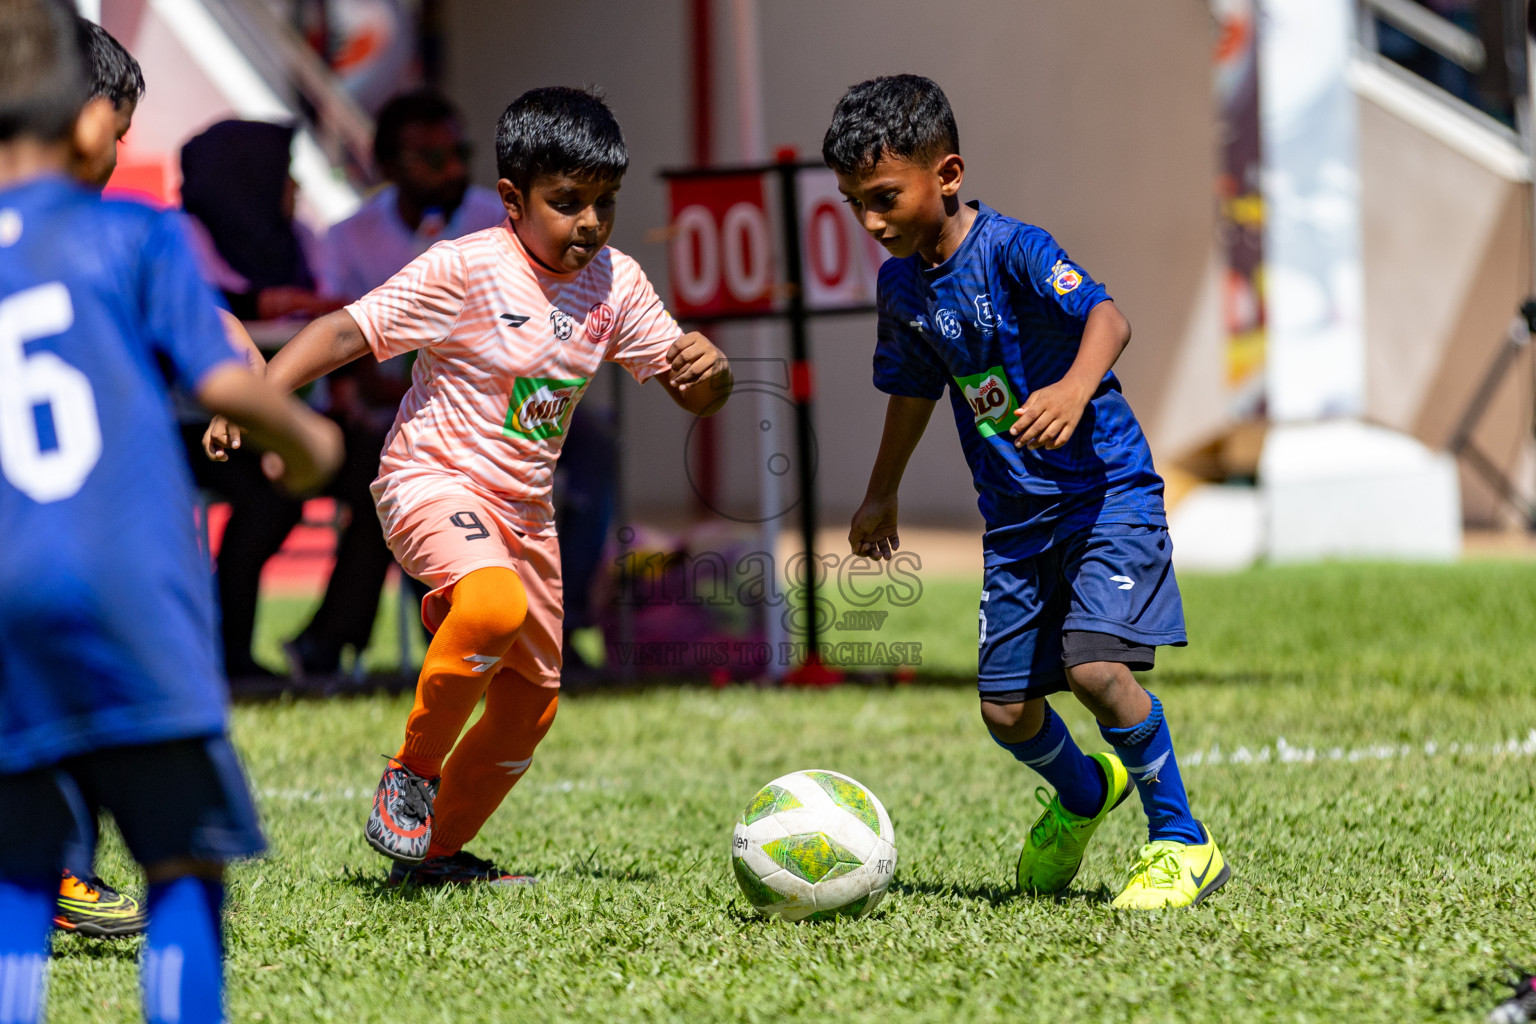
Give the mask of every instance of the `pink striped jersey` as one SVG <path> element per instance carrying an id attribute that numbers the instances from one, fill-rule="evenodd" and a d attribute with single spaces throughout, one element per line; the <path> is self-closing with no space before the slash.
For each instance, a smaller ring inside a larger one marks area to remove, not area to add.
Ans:
<path id="1" fill-rule="evenodd" d="M 635 260 L 607 246 L 585 268 L 573 274 L 552 274 L 529 257 L 509 222 L 433 246 L 392 278 L 347 308 L 380 361 L 417 350 L 411 383 L 385 445 L 373 493 L 387 537 L 393 535 L 406 510 L 426 500 L 472 491 L 502 507 L 511 525 L 533 536 L 554 533 L 551 487 L 554 468 L 574 408 L 603 360 L 620 363 L 640 382 L 670 368 L 665 354 L 682 333 Z"/>

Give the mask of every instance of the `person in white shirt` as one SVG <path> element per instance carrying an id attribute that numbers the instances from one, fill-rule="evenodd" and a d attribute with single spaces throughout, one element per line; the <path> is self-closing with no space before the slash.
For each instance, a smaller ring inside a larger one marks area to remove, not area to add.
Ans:
<path id="1" fill-rule="evenodd" d="M 439 240 L 453 238 L 500 224 L 508 215 L 495 191 L 470 184 L 467 163 L 469 152 L 457 111 L 445 98 L 427 89 L 396 97 L 381 110 L 376 123 L 374 155 L 380 173 L 388 183 L 365 202 L 356 214 L 330 228 L 323 243 L 320 273 L 326 292 L 354 301 L 381 284 Z"/>

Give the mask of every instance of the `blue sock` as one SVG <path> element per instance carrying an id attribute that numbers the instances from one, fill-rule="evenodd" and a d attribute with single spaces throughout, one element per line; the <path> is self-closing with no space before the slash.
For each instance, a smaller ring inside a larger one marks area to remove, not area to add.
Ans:
<path id="1" fill-rule="evenodd" d="M 1044 721 L 1040 730 L 1033 738 L 1017 743 L 1007 743 L 993 735 L 994 740 L 1017 759 L 1037 772 L 1055 788 L 1063 808 L 1082 817 L 1093 817 L 1099 810 L 1106 796 L 1106 784 L 1099 766 L 1079 749 L 1062 721 L 1046 703 Z"/>
<path id="2" fill-rule="evenodd" d="M 83 816 L 77 813 L 74 823 L 64 848 L 64 867 L 78 878 L 89 879 L 94 876 L 94 865 L 98 833 L 96 820 L 88 813 Z"/>
<path id="3" fill-rule="evenodd" d="M 1205 842 L 1202 830 L 1191 813 L 1161 703 L 1156 696 L 1150 694 L 1152 707 L 1148 717 L 1140 724 L 1123 729 L 1100 726 L 1101 734 L 1117 751 L 1134 781 L 1148 819 L 1150 841 L 1167 840 L 1195 844 Z"/>
<path id="4" fill-rule="evenodd" d="M 215 881 L 186 876 L 149 886 L 147 900 L 148 923 L 147 942 L 140 966 L 144 1013 L 147 1024 L 216 1024 L 222 1020 L 222 942 L 221 921 L 223 885 Z"/>
<path id="5" fill-rule="evenodd" d="M 43 1020 L 46 971 L 54 906 L 59 891 L 55 877 L 47 883 L 28 884 L 0 879 L 0 1024 L 37 1024 Z"/>

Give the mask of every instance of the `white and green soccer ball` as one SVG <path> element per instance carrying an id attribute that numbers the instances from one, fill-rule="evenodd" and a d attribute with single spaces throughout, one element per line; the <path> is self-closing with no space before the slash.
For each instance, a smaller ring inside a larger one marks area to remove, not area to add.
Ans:
<path id="1" fill-rule="evenodd" d="M 896 855 L 894 832 L 885 808 L 869 789 L 848 776 L 826 770 L 804 770 L 784 775 L 760 789 L 748 804 L 733 832 L 732 862 L 735 876 L 745 896 L 759 912 L 792 920 L 840 916 L 859 917 L 871 911 L 879 903 L 895 875 Z"/>

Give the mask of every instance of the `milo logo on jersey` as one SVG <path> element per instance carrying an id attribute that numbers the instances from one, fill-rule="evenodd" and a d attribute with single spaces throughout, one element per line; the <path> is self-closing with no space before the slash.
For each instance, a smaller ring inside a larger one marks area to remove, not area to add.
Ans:
<path id="1" fill-rule="evenodd" d="M 977 430 L 982 436 L 989 437 L 1005 431 L 1012 422 L 1012 411 L 1019 407 L 1009 385 L 1005 369 L 999 365 L 975 375 L 955 378 L 973 414 Z"/>
<path id="2" fill-rule="evenodd" d="M 518 378 L 514 384 L 504 426 L 504 434 L 529 439 L 544 439 L 564 435 L 572 412 L 589 378 L 560 379 L 550 378 Z"/>

